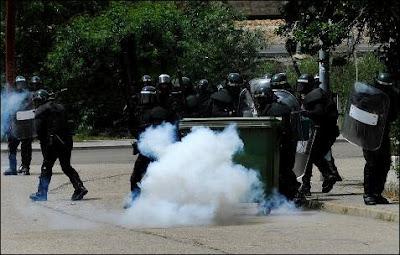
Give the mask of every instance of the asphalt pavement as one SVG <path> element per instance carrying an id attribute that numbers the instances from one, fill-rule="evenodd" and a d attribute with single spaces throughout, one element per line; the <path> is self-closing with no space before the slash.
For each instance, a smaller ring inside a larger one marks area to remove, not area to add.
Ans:
<path id="1" fill-rule="evenodd" d="M 121 224 L 119 219 L 124 212 L 122 208 L 123 200 L 129 189 L 129 178 L 134 160 L 130 148 L 78 150 L 73 152 L 72 163 L 80 174 L 89 192 L 83 201 L 73 202 L 69 200 L 73 190 L 67 178 L 62 172 L 58 164 L 55 166 L 48 201 L 33 203 L 27 197 L 36 190 L 40 166 L 40 153 L 35 151 L 31 176 L 1 176 L 1 253 L 114 253 L 243 253 L 390 253 L 399 254 L 399 226 L 397 222 L 381 220 L 370 218 L 328 213 L 318 210 L 276 211 L 267 216 L 259 216 L 254 213 L 254 204 L 243 205 L 240 222 L 233 222 L 222 225 L 173 227 L 171 228 L 137 228 Z M 360 161 L 359 152 L 345 143 L 337 143 L 334 149 L 334 155 L 337 150 L 344 152 L 336 157 L 339 167 L 346 164 L 346 154 L 351 154 Z M 351 180 L 358 170 L 354 164 L 353 172 L 341 171 L 345 180 Z M 2 151 L 2 172 L 7 165 L 6 160 L 7 154 Z M 337 194 L 339 185 L 333 189 L 332 194 Z M 317 173 L 313 178 L 316 182 L 319 177 Z M 319 189 L 319 185 L 315 184 L 312 188 Z"/>

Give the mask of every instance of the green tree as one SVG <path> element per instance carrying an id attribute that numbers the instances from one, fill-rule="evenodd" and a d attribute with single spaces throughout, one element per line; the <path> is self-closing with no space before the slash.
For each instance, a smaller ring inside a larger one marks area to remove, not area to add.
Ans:
<path id="1" fill-rule="evenodd" d="M 321 48 L 329 50 L 333 49 L 345 40 L 349 38 L 353 29 L 357 30 L 354 46 L 359 42 L 360 35 L 364 32 L 369 36 L 371 43 L 377 43 L 382 45 L 382 52 L 381 56 L 388 70 L 393 73 L 398 75 L 400 68 L 400 33 L 399 29 L 400 19 L 400 2 L 396 0 L 372 1 L 374 0 L 341 0 L 337 1 L 327 0 L 310 0 L 304 1 L 290 0 L 285 6 L 283 11 L 286 24 L 282 25 L 278 30 L 278 34 L 286 36 L 300 42 L 304 49 L 310 53 L 314 53 Z M 321 39 L 322 44 L 318 43 Z"/>
<path id="2" fill-rule="evenodd" d="M 16 5 L 16 63 L 17 73 L 30 77 L 33 73 L 40 74 L 43 70 L 43 65 L 46 59 L 47 54 L 52 46 L 56 30 L 61 26 L 68 22 L 70 18 L 76 15 L 93 15 L 97 13 L 108 5 L 108 0 L 89 0 L 83 1 L 73 0 L 67 1 L 55 0 L 51 1 L 45 0 L 35 0 L 33 1 L 15 1 Z M 1 35 L 0 49 L 3 56 L 5 55 L 5 1 L 1 1 Z M 4 56 L 0 63 L 3 71 L 4 69 Z"/>
<path id="3" fill-rule="evenodd" d="M 134 39 L 131 43 L 135 44 L 135 79 L 144 74 L 150 74 L 155 78 L 161 73 L 166 73 L 176 77 L 178 70 L 195 80 L 205 78 L 215 82 L 226 77 L 228 71 L 237 70 L 248 74 L 253 69 L 256 56 L 256 48 L 259 43 L 258 37 L 235 26 L 236 15 L 223 4 L 216 2 L 198 2 L 198 4 L 190 2 L 152 2 L 148 1 L 130 2 L 111 2 L 109 7 L 96 16 L 81 15 L 73 18 L 70 23 L 58 30 L 54 46 L 47 56 L 46 69 L 49 78 L 49 82 L 54 89 L 68 87 L 70 92 L 63 95 L 63 100 L 70 105 L 78 121 L 83 119 L 92 126 L 94 131 L 112 127 L 115 120 L 121 117 L 126 91 L 123 87 L 123 73 L 124 67 L 121 61 L 121 42 L 130 38 Z"/>

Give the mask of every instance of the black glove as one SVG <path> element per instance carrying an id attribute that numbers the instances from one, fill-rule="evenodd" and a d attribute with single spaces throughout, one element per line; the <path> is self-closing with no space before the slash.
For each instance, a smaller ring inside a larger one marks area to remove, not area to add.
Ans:
<path id="1" fill-rule="evenodd" d="M 138 146 L 136 141 L 132 143 L 133 153 L 133 155 L 135 155 L 139 154 L 139 151 Z"/>

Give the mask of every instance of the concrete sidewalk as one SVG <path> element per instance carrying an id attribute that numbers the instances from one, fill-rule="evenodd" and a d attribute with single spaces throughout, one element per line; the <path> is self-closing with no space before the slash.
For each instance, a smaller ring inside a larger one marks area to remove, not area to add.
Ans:
<path id="1" fill-rule="evenodd" d="M 363 170 L 365 163 L 361 148 L 355 147 L 357 151 L 352 156 L 348 157 L 344 156 L 345 148 L 354 145 L 336 143 L 332 148 L 332 150 L 338 170 L 343 179 L 343 182 L 337 182 L 329 193 L 321 193 L 322 183 L 318 169 L 314 166 L 312 181 L 312 196 L 308 200 L 307 207 L 314 209 L 320 209 L 329 212 L 364 217 L 379 219 L 389 221 L 399 222 L 399 201 L 388 199 L 392 204 L 384 205 L 380 205 L 368 206 L 364 204 L 363 197 Z M 392 183 L 397 180 L 397 188 L 398 186 L 398 180 L 396 174 L 391 171 L 389 175 L 386 184 Z"/>

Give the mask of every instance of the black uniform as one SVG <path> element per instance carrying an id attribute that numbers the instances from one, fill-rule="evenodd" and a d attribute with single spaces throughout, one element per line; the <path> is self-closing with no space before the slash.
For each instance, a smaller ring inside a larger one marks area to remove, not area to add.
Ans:
<path id="1" fill-rule="evenodd" d="M 280 152 L 280 161 L 279 192 L 284 195 L 289 199 L 294 199 L 301 184 L 297 180 L 296 176 L 293 171 L 293 169 L 295 162 L 295 158 L 297 143 L 297 138 L 295 134 L 293 126 L 291 122 L 291 109 L 286 105 L 280 102 L 273 102 L 272 104 L 268 104 L 262 111 L 258 113 L 260 117 L 261 116 L 269 116 L 282 117 L 281 129 Z"/>
<path id="2" fill-rule="evenodd" d="M 40 144 L 43 157 L 43 163 L 41 168 L 41 172 L 38 190 L 36 194 L 31 194 L 31 199 L 36 200 L 46 200 L 47 198 L 48 187 L 52 176 L 52 169 L 56 160 L 59 159 L 62 170 L 69 178 L 75 190 L 71 200 L 80 200 L 87 192 L 77 172 L 71 165 L 71 153 L 73 146 L 72 133 L 69 127 L 65 109 L 61 104 L 56 103 L 53 101 L 49 101 L 37 107 L 35 114 L 36 124 L 36 128 Z"/>
<path id="3" fill-rule="evenodd" d="M 145 105 L 139 106 L 140 111 L 137 112 L 135 126 L 134 130 L 132 130 L 133 135 L 136 140 L 138 140 L 140 134 L 148 127 L 154 125 L 158 125 L 164 122 L 174 123 L 178 118 L 176 114 L 171 108 L 169 103 L 171 99 L 168 97 L 160 97 L 157 104 L 149 105 Z M 134 168 L 130 179 L 131 189 L 132 195 L 136 196 L 140 193 L 140 189 L 138 186 L 138 184 L 141 180 L 146 172 L 148 166 L 152 159 L 140 153 L 137 149 L 136 144 L 134 144 L 134 154 L 138 153 L 138 157 L 135 162 Z"/>
<path id="4" fill-rule="evenodd" d="M 13 174 L 17 174 L 17 170 L 16 168 L 17 164 L 17 157 L 16 159 L 18 145 L 21 144 L 21 165 L 18 171 L 19 172 L 29 176 L 29 170 L 32 157 L 32 138 L 18 139 L 15 134 L 16 130 L 13 130 L 12 126 L 16 127 L 15 123 L 10 126 L 7 132 L 8 144 L 8 153 L 10 169 L 9 168 L 9 173 Z M 28 110 L 32 109 L 32 95 L 30 91 L 22 102 L 20 109 L 18 111 Z M 16 113 L 11 118 L 13 122 L 17 121 L 16 118 Z"/>
<path id="5" fill-rule="evenodd" d="M 242 117 L 244 112 L 248 107 L 243 93 L 245 89 L 241 89 L 240 87 L 236 87 L 231 89 L 223 88 L 221 89 L 211 95 L 211 115 L 214 117 Z"/>
<path id="6" fill-rule="evenodd" d="M 328 192 L 332 189 L 333 185 L 336 181 L 336 177 L 334 174 L 327 161 L 324 157 L 328 152 L 339 134 L 339 130 L 337 124 L 338 113 L 335 104 L 329 95 L 325 91 L 320 88 L 317 88 L 308 93 L 303 100 L 303 106 L 306 110 L 305 115 L 310 118 L 313 122 L 314 127 L 313 128 L 316 135 L 313 146 L 311 150 L 309 163 L 306 168 L 305 173 L 302 179 L 303 183 L 303 191 L 308 193 L 310 189 L 310 182 L 312 174 L 312 163 L 317 166 L 324 178 L 324 181 L 322 189 L 323 192 Z"/>
<path id="7" fill-rule="evenodd" d="M 184 117 L 191 118 L 206 118 L 211 116 L 211 99 L 209 94 L 197 94 L 195 95 L 189 95 L 186 99 L 186 112 L 184 116 Z"/>
<path id="8" fill-rule="evenodd" d="M 378 150 L 372 151 L 363 149 L 363 154 L 366 161 L 364 169 L 364 199 L 367 204 L 383 203 L 387 203 L 386 199 L 382 197 L 382 194 L 386 180 L 388 171 L 390 170 L 391 161 L 390 140 L 389 136 L 390 130 L 390 123 L 394 121 L 398 117 L 399 111 L 399 94 L 397 93 L 389 86 L 381 85 L 377 87 L 388 95 L 390 99 L 390 109 L 389 109 L 381 145 Z"/>

